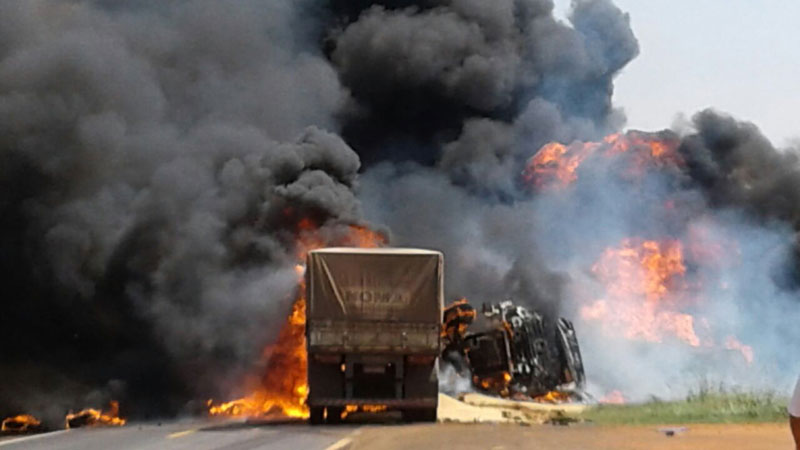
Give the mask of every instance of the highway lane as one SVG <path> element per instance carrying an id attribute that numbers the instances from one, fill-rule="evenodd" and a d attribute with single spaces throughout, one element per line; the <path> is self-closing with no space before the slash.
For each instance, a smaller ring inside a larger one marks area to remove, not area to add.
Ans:
<path id="1" fill-rule="evenodd" d="M 311 427 L 307 425 L 267 425 L 257 426 L 241 424 L 217 426 L 204 423 L 174 423 L 162 425 L 135 425 L 122 428 L 89 428 L 0 440 L 0 449 L 84 449 L 88 450 L 159 449 L 217 449 L 240 450 L 258 449 L 321 450 L 394 450 L 419 449 L 506 450 L 521 448 L 539 450 L 670 450 L 678 448 L 688 450 L 728 450 L 732 449 L 769 450 L 794 447 L 787 423 L 686 425 L 684 430 L 673 436 L 666 435 L 658 425 L 601 426 L 590 424 L 575 424 L 571 426 L 455 423 L 389 425 L 380 423 L 326 427 Z"/>
<path id="2" fill-rule="evenodd" d="M 348 436 L 359 428 L 352 426 L 326 427 L 314 427 L 304 424 L 259 424 L 240 422 L 219 423 L 205 421 L 201 422 L 186 422 L 129 424 L 123 427 L 90 427 L 0 440 L 0 450 L 43 450 L 47 449 L 86 450 L 162 449 L 166 450 L 195 449 L 255 450 L 282 449 L 304 450 L 309 449 L 326 449 L 348 441 Z"/>

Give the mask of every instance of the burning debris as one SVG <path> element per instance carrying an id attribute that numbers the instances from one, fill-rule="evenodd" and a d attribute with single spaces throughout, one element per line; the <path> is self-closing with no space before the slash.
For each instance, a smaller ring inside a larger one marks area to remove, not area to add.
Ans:
<path id="1" fill-rule="evenodd" d="M 496 395 L 518 399 L 533 399 L 540 402 L 557 403 L 580 398 L 585 382 L 584 369 L 576 336 L 571 321 L 561 318 L 556 321 L 548 320 L 540 314 L 508 301 L 497 304 L 484 304 L 482 316 L 478 316 L 472 307 L 463 298 L 449 306 L 445 311 L 442 335 L 445 342 L 443 358 L 462 371 L 468 371 L 476 388 Z"/>
<path id="2" fill-rule="evenodd" d="M 389 410 L 387 405 L 374 404 L 376 405 L 369 404 L 357 405 L 350 405 L 346 405 L 339 415 L 339 419 L 342 420 L 346 419 L 350 415 L 360 412 L 371 414 L 381 413 Z"/>
<path id="3" fill-rule="evenodd" d="M 570 394 L 565 392 L 559 391 L 551 391 L 543 395 L 536 397 L 533 399 L 535 402 L 544 403 L 557 404 L 569 402 L 574 400 Z"/>
<path id="4" fill-rule="evenodd" d="M 127 421 L 119 416 L 119 403 L 116 401 L 110 401 L 108 411 L 92 408 L 86 408 L 77 412 L 70 411 L 66 416 L 64 422 L 65 429 L 70 429 L 93 426 L 124 426 Z M 40 432 L 45 431 L 45 427 L 39 419 L 29 414 L 22 414 L 13 417 L 9 417 L 3 420 L 1 429 L 3 433 L 17 433 Z"/>
<path id="5" fill-rule="evenodd" d="M 23 414 L 7 418 L 2 421 L 2 425 L 0 429 L 3 433 L 19 433 L 36 432 L 42 430 L 41 422 L 34 416 L 27 414 Z"/>
<path id="6" fill-rule="evenodd" d="M 68 429 L 90 426 L 124 426 L 127 420 L 119 417 L 119 403 L 111 400 L 109 410 L 105 412 L 94 408 L 87 408 L 75 413 L 70 412 L 66 417 L 65 422 L 65 428 Z"/>

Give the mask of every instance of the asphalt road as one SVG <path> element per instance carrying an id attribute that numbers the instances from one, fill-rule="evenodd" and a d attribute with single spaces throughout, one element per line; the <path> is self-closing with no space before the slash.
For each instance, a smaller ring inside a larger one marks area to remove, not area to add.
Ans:
<path id="1" fill-rule="evenodd" d="M 393 450 L 419 449 L 508 450 L 520 448 L 542 450 L 730 450 L 736 449 L 769 450 L 794 448 L 787 423 L 749 424 L 685 425 L 673 436 L 668 436 L 660 426 L 596 426 L 588 424 L 565 426 L 535 426 L 441 423 L 437 424 L 393 425 L 377 423 L 328 427 L 313 427 L 303 424 L 289 425 L 215 424 L 205 421 L 163 424 L 135 424 L 120 428 L 89 428 L 20 437 L 3 437 L 0 441 L 0 450 L 15 449 L 84 449 L 88 450 L 159 449 L 217 449 L 246 450 L 250 449 Z"/>
<path id="2" fill-rule="evenodd" d="M 351 426 L 325 427 L 314 427 L 304 424 L 256 424 L 239 422 L 227 423 L 203 422 L 184 422 L 157 424 L 129 424 L 123 427 L 102 428 L 98 427 L 59 431 L 44 434 L 5 438 L 0 441 L 0 450 L 29 449 L 99 450 L 154 449 L 174 450 L 183 449 L 216 449 L 239 450 L 272 449 L 290 449 L 294 450 L 343 448 L 351 441 L 348 437 L 358 428 Z"/>

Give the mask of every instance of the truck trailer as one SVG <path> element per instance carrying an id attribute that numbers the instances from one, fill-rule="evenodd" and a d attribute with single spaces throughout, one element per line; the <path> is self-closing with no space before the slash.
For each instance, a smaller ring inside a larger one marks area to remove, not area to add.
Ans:
<path id="1" fill-rule="evenodd" d="M 345 410 L 383 408 L 402 411 L 404 419 L 411 421 L 435 421 L 438 401 L 438 363 L 443 305 L 443 256 L 441 252 L 421 249 L 386 248 L 372 249 L 350 248 L 328 248 L 309 252 L 307 259 L 306 282 L 307 295 L 306 324 L 310 420 L 312 424 L 338 421 Z"/>

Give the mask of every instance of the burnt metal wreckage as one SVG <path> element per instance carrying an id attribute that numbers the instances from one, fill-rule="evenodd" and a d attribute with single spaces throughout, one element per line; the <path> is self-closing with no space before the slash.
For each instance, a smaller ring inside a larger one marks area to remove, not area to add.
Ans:
<path id="1" fill-rule="evenodd" d="M 581 401 L 585 384 L 585 374 L 577 337 L 572 323 L 565 318 L 551 319 L 508 300 L 495 304 L 483 304 L 481 315 L 465 300 L 460 300 L 445 308 L 442 333 L 443 348 L 442 360 L 449 363 L 462 375 L 470 374 L 473 385 L 478 389 L 497 395 L 518 399 L 539 397 L 556 392 L 563 398 Z"/>

